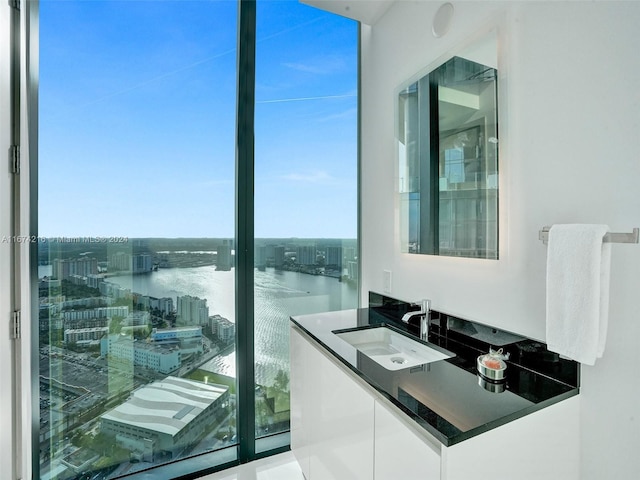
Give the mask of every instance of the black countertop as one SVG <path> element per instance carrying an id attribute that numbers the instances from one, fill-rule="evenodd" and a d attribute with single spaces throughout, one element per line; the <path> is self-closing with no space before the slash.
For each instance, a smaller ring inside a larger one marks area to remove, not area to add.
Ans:
<path id="1" fill-rule="evenodd" d="M 420 341 L 407 326 L 378 312 L 374 307 L 292 317 L 291 321 L 306 333 L 322 347 L 446 446 L 450 446 L 580 393 L 578 386 L 555 378 L 543 369 L 537 371 L 522 362 L 508 362 L 506 382 L 495 384 L 484 380 L 476 371 L 476 356 L 489 352 L 470 335 L 466 342 L 464 332 L 469 322 L 462 320 L 456 323 L 457 331 L 451 331 L 451 338 L 440 327 L 439 322 L 432 322 L 434 326 L 426 344 L 433 348 L 454 353 L 454 357 L 414 367 L 391 371 L 384 368 L 332 332 L 339 330 L 357 329 L 386 326 Z M 511 345 L 528 345 L 529 339 L 513 336 Z"/>

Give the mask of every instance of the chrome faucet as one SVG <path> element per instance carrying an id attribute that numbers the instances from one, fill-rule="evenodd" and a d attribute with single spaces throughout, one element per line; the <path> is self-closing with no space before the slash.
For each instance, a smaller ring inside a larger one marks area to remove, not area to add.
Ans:
<path id="1" fill-rule="evenodd" d="M 420 338 L 426 341 L 428 334 L 429 318 L 430 306 L 431 300 L 424 299 L 419 302 L 412 303 L 411 306 L 419 306 L 421 310 L 415 311 L 410 311 L 403 315 L 401 319 L 404 323 L 408 324 L 410 319 L 415 316 L 420 316 Z"/>

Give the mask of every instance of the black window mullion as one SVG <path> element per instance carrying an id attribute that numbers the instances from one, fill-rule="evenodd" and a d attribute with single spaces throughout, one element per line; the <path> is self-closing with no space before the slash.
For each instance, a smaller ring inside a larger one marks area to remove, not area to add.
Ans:
<path id="1" fill-rule="evenodd" d="M 237 431 L 239 446 L 239 458 L 242 463 L 255 459 L 255 386 L 254 349 L 254 299 L 253 295 L 254 281 L 254 121 L 255 85 L 256 0 L 239 0 L 237 56 L 236 178 L 236 236 L 235 261 L 236 311 L 236 346 L 238 381 L 237 398 Z"/>

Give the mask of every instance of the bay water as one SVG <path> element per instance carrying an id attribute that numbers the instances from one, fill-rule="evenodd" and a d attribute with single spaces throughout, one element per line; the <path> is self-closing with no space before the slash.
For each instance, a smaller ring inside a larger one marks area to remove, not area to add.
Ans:
<path id="1" fill-rule="evenodd" d="M 264 271 L 255 270 L 254 283 L 255 313 L 255 357 L 256 383 L 269 386 L 280 369 L 289 371 L 289 316 L 347 309 L 357 307 L 357 286 L 330 277 L 268 268 Z M 234 323 L 238 321 L 235 314 L 235 270 L 217 271 L 214 265 L 201 267 L 162 269 L 148 274 L 115 276 L 109 277 L 108 281 L 113 282 L 140 294 L 158 297 L 172 297 L 175 303 L 177 296 L 188 295 L 206 299 L 210 315 L 218 314 Z M 234 377 L 236 376 L 235 351 L 219 355 L 205 364 L 200 368 Z"/>

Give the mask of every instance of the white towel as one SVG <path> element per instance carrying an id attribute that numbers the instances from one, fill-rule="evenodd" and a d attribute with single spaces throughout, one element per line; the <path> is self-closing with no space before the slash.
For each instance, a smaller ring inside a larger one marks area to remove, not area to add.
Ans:
<path id="1" fill-rule="evenodd" d="M 597 358 L 602 356 L 606 340 L 608 317 L 610 257 L 610 243 L 603 243 L 603 237 L 609 229 L 607 225 L 595 225 L 574 224 L 570 225 L 555 225 L 550 228 L 548 240 L 547 268 L 546 338 L 548 349 L 585 364 L 594 365 Z"/>

